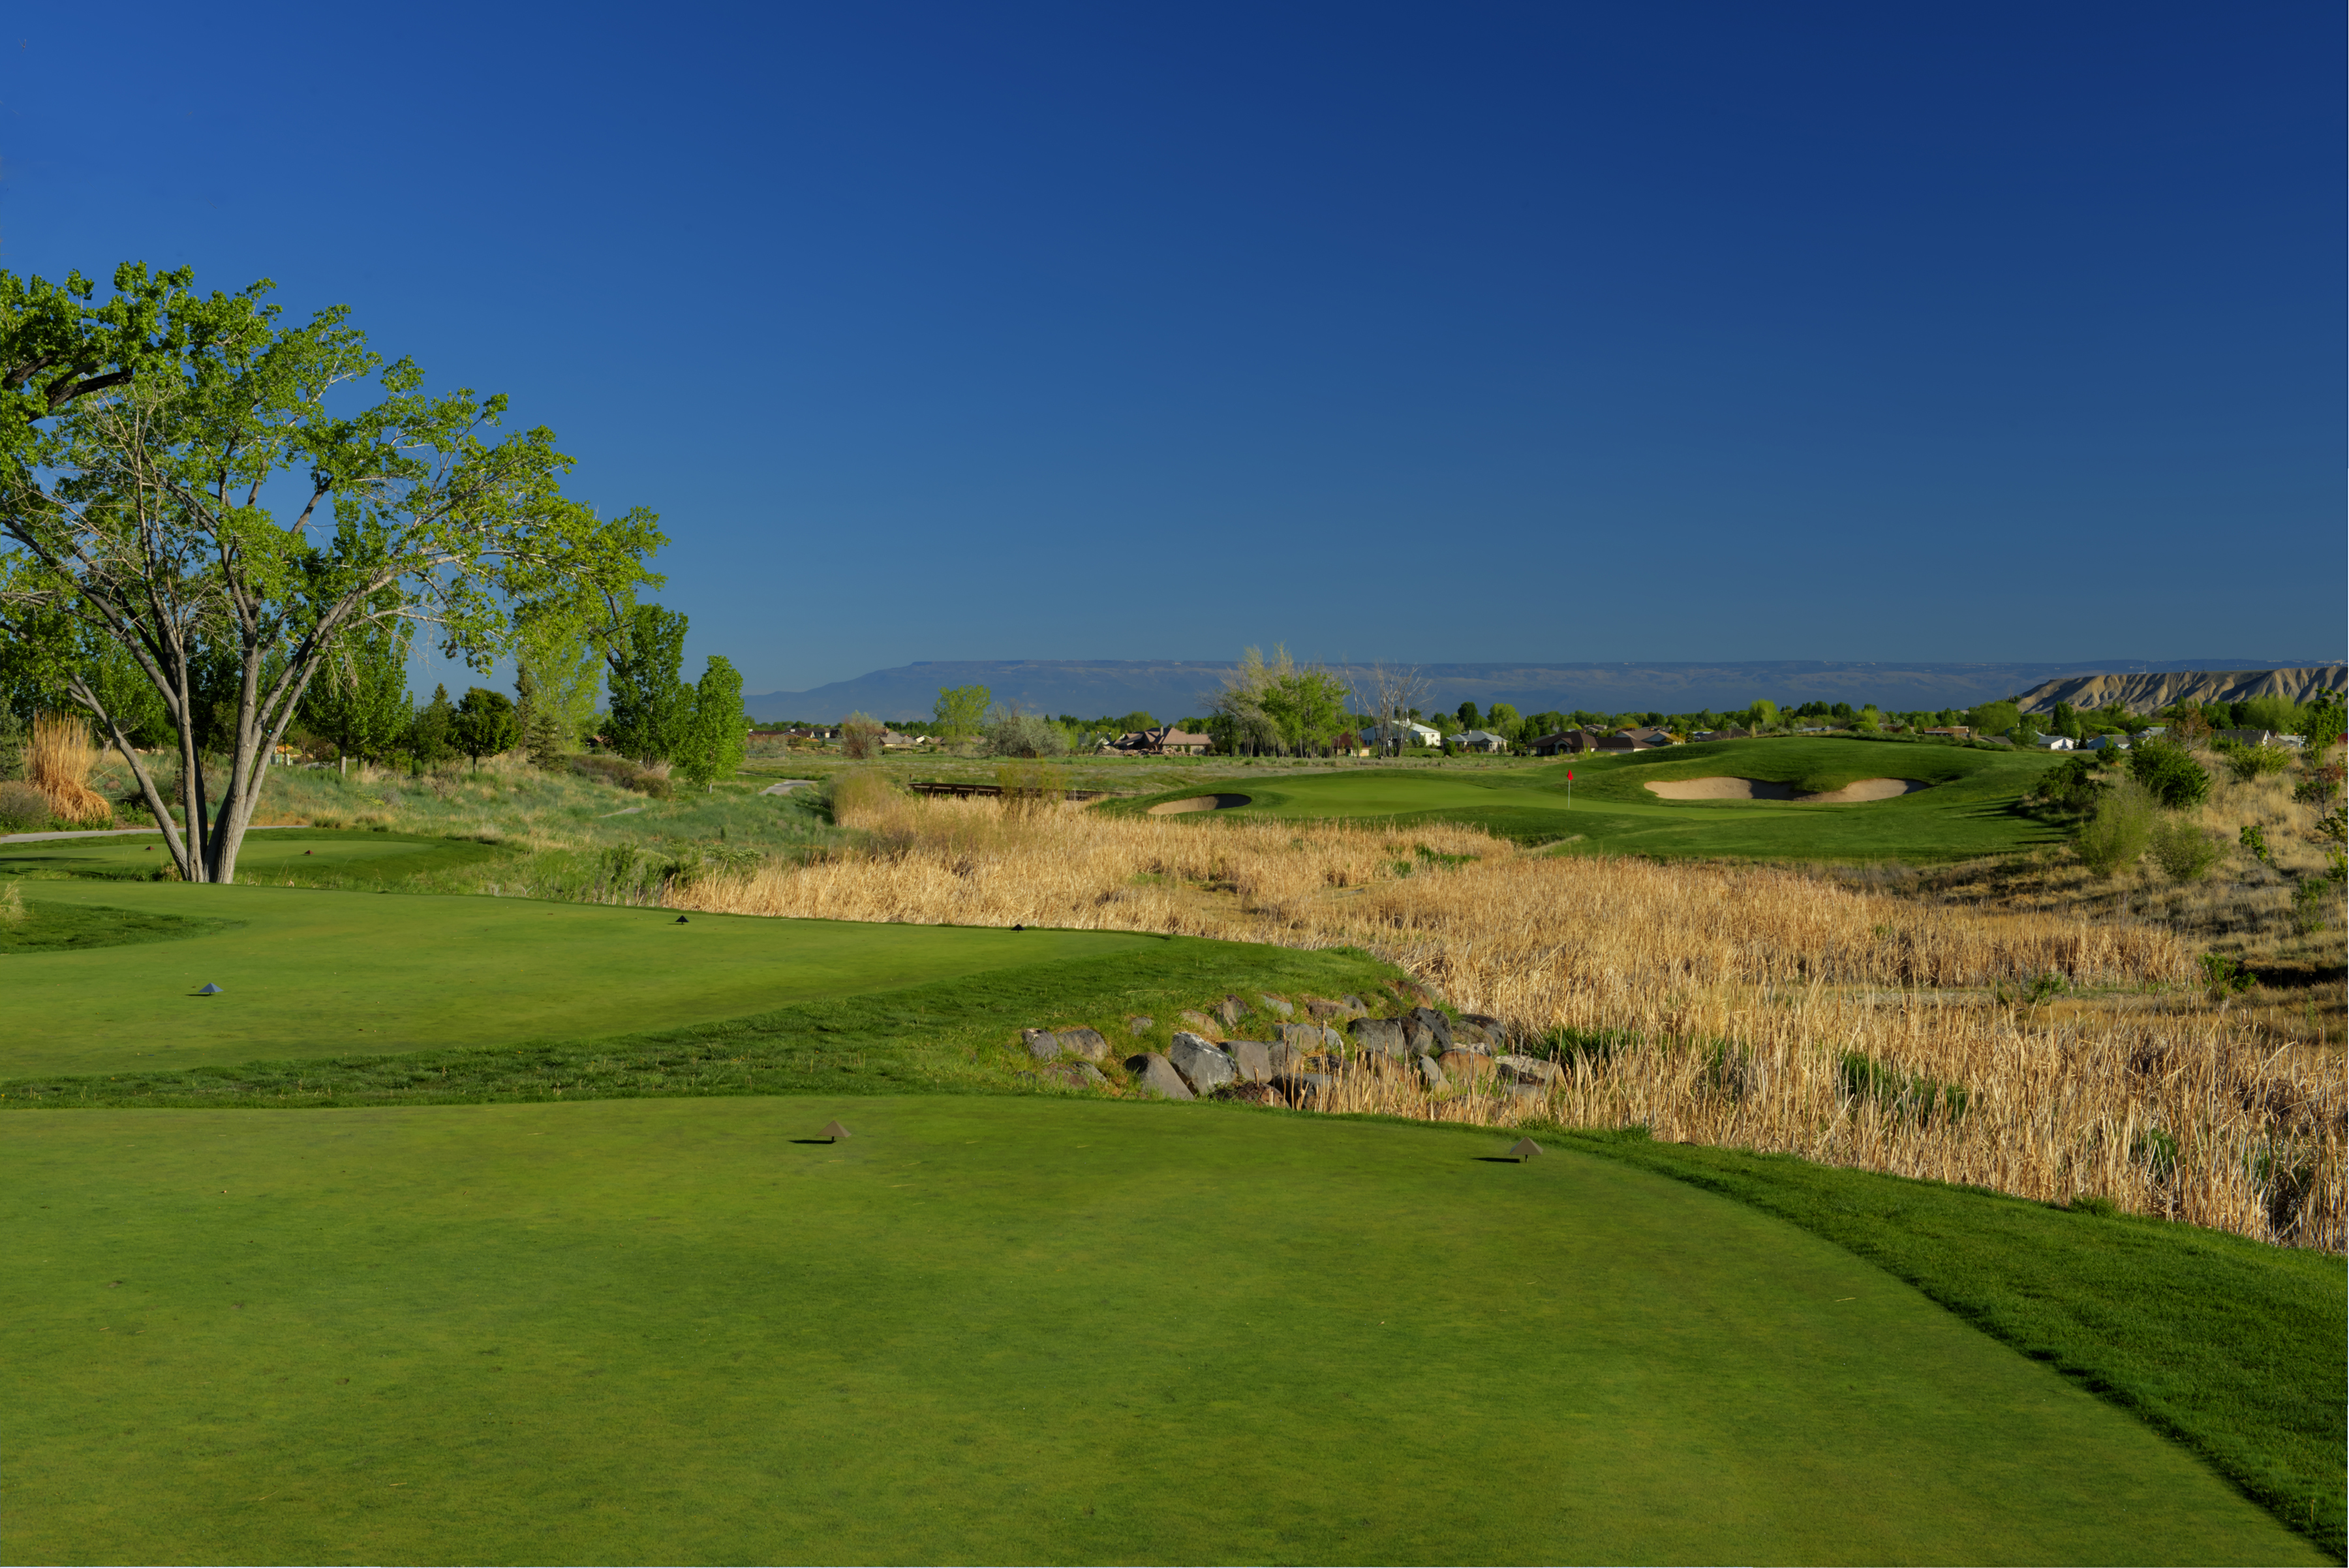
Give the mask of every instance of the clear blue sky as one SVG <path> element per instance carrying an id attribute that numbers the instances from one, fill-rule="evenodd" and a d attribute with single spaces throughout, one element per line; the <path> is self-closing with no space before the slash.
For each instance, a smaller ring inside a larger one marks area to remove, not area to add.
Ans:
<path id="1" fill-rule="evenodd" d="M 609 509 L 651 505 L 672 535 L 664 600 L 693 617 L 692 652 L 730 654 L 754 691 L 802 687 L 920 658 L 1231 658 L 1247 642 L 1355 660 L 2338 657 L 2344 649 L 2342 9 L 2334 4 L 951 4 L 16 7 L 0 41 L 0 266 L 52 276 L 130 259 L 195 266 L 207 287 L 273 277 L 294 309 L 347 302 L 380 349 L 415 357 L 443 383 L 503 389 L 581 459 L 574 491 Z"/>

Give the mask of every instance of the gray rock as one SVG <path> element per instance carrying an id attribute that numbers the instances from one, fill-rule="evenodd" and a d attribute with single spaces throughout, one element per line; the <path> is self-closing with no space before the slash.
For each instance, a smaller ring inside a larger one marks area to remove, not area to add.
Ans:
<path id="1" fill-rule="evenodd" d="M 1260 1105 L 1279 1106 L 1287 1104 L 1286 1096 L 1271 1083 L 1247 1082 L 1224 1085 L 1215 1090 L 1210 1097 L 1218 1100 Z"/>
<path id="2" fill-rule="evenodd" d="M 1489 1055 L 1463 1049 L 1444 1054 L 1440 1058 L 1420 1058 L 1423 1062 L 1433 1060 L 1439 1068 L 1450 1075 L 1471 1079 L 1495 1072 L 1495 1064 Z"/>
<path id="3" fill-rule="evenodd" d="M 1496 1042 L 1505 1036 L 1506 1031 L 1502 1021 L 1492 1015 L 1477 1013 L 1465 1013 L 1461 1015 L 1460 1022 L 1475 1024 Z"/>
<path id="4" fill-rule="evenodd" d="M 1146 1094 L 1173 1100 L 1189 1101 L 1196 1097 L 1166 1056 L 1156 1053 L 1151 1053 L 1127 1061 L 1126 1066 L 1133 1072 L 1134 1087 Z"/>
<path id="5" fill-rule="evenodd" d="M 1282 1042 L 1299 1051 L 1317 1051 L 1328 1048 L 1343 1048 L 1343 1037 L 1321 1025 L 1306 1023 L 1287 1023 L 1279 1026 L 1278 1033 Z"/>
<path id="6" fill-rule="evenodd" d="M 1268 1084 L 1276 1075 L 1277 1069 L 1273 1057 L 1274 1046 L 1267 1043 L 1249 1041 L 1226 1042 L 1224 1048 L 1232 1058 L 1240 1078 L 1250 1084 Z"/>
<path id="7" fill-rule="evenodd" d="M 1287 1042 L 1271 1043 L 1267 1048 L 1270 1070 L 1268 1077 L 1276 1077 L 1290 1072 L 1306 1070 L 1309 1055 Z"/>
<path id="8" fill-rule="evenodd" d="M 1199 1032 L 1216 1032 L 1217 1028 L 1216 1020 L 1203 1012 L 1185 1009 L 1179 1015 L 1183 1023 Z"/>
<path id="9" fill-rule="evenodd" d="M 1496 1043 L 1496 1037 L 1483 1027 L 1464 1018 L 1454 1022 L 1450 1027 L 1454 1046 L 1471 1044 L 1490 1047 Z"/>
<path id="10" fill-rule="evenodd" d="M 1259 999 L 1265 1006 L 1285 1017 L 1294 1015 L 1295 1008 L 1291 1002 L 1271 995 L 1260 993 Z"/>
<path id="11" fill-rule="evenodd" d="M 1432 1091 L 1440 1090 L 1447 1087 L 1447 1082 L 1441 1067 L 1434 1057 L 1423 1055 L 1416 1058 L 1417 1065 L 1426 1088 Z"/>
<path id="12" fill-rule="evenodd" d="M 1130 1033 L 1136 1035 L 1147 1033 L 1154 1024 L 1154 1020 L 1149 1016 L 1134 1015 L 1127 1020 Z"/>
<path id="13" fill-rule="evenodd" d="M 1166 1054 L 1169 1061 L 1196 1093 L 1205 1093 L 1238 1077 L 1238 1071 L 1231 1056 L 1215 1044 L 1190 1032 L 1177 1032 Z"/>
<path id="14" fill-rule="evenodd" d="M 1442 1051 L 1451 1047 L 1453 1037 L 1449 1021 L 1444 1014 L 1430 1007 L 1414 1007 L 1402 1020 L 1407 1049 L 1429 1054 L 1440 1054 Z"/>
<path id="15" fill-rule="evenodd" d="M 1534 1101 L 1542 1099 L 1547 1092 L 1546 1087 L 1541 1084 L 1519 1082 L 1508 1085 L 1509 1093 L 1521 1100 Z"/>
<path id="16" fill-rule="evenodd" d="M 1353 1021 L 1348 1028 L 1357 1049 L 1399 1058 L 1405 1053 L 1406 1042 L 1403 1022 L 1400 1020 L 1362 1018 Z"/>
<path id="17" fill-rule="evenodd" d="M 1371 1010 L 1370 1005 L 1360 995 L 1350 993 L 1340 1000 L 1350 1010 L 1350 1015 L 1357 1017 L 1367 1015 Z"/>
<path id="18" fill-rule="evenodd" d="M 1090 1062 L 1101 1062 L 1108 1059 L 1110 1053 L 1108 1042 L 1099 1032 L 1089 1027 L 1063 1028 L 1054 1032 L 1062 1051 Z"/>
<path id="19" fill-rule="evenodd" d="M 1495 1057 L 1495 1064 L 1512 1075 L 1521 1084 L 1541 1085 L 1557 1081 L 1562 1077 L 1562 1071 L 1555 1063 L 1525 1055 L 1507 1054 Z"/>
<path id="20" fill-rule="evenodd" d="M 1061 1054 L 1060 1042 L 1053 1032 L 1037 1029 L 1022 1029 L 1021 1033 L 1023 1042 L 1032 1057 L 1038 1060 L 1050 1060 Z"/>
<path id="21" fill-rule="evenodd" d="M 1227 994 L 1211 1010 L 1226 1028 L 1237 1026 L 1248 1009 L 1239 997 Z"/>

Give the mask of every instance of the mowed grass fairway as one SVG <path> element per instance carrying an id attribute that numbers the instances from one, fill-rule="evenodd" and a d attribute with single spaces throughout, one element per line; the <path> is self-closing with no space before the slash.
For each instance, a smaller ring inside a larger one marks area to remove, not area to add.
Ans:
<path id="1" fill-rule="evenodd" d="M 54 880 L 22 884 L 26 901 L 231 922 L 185 938 L 91 950 L 0 952 L 7 1027 L 0 1030 L 0 1077 L 186 1068 L 272 1059 L 415 1051 L 603 1036 L 732 1019 L 804 1001 L 837 998 L 1012 968 L 1076 961 L 1179 944 L 1182 940 L 1134 934 L 784 920 L 695 914 L 682 926 L 672 910 L 474 897 L 390 895 L 279 888 Z M 208 981 L 224 988 L 216 997 L 191 994 Z"/>
<path id="2" fill-rule="evenodd" d="M 1837 739 L 1791 738 L 1716 742 L 1506 767 L 1369 769 L 1219 782 L 1217 789 L 1248 794 L 1249 805 L 1195 817 L 1383 818 L 1400 824 L 1454 821 L 1534 844 L 1559 840 L 1567 852 L 1818 859 L 1950 859 L 2007 852 L 2062 838 L 2060 830 L 2013 810 L 2015 802 L 2058 757 L 1924 744 Z M 1932 787 L 1893 800 L 1842 805 L 1770 801 L 1666 801 L 1644 789 L 1646 781 L 1737 776 L 1826 792 L 1870 777 L 1918 778 Z M 1188 793 L 1176 791 L 1116 807 L 1138 811 Z"/>
<path id="3" fill-rule="evenodd" d="M 1748 1207 L 1611 1160 L 1560 1152 L 1522 1166 L 1489 1160 L 1508 1140 L 1489 1133 L 1143 1104 L 1032 1099 L 756 1098 L 257 1113 L 102 1110 L 0 1116 L 12 1265 L 0 1275 L 16 1376 L 5 1412 L 10 1562 L 1423 1562 L 2295 1563 L 2324 1560 L 2171 1444 L 1838 1248 Z M 799 1142 L 836 1115 L 857 1134 L 842 1146 Z"/>

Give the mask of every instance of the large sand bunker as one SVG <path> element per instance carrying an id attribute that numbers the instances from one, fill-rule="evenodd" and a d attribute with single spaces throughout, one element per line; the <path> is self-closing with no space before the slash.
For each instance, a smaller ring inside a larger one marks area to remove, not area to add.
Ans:
<path id="1" fill-rule="evenodd" d="M 1872 802 L 1893 798 L 1930 787 L 1926 782 L 1892 778 L 1862 779 L 1835 791 L 1804 793 L 1785 784 L 1733 777 L 1717 777 L 1688 780 L 1648 782 L 1644 787 L 1662 798 L 1673 800 L 1777 800 L 1819 804 L 1843 804 Z"/>
<path id="2" fill-rule="evenodd" d="M 1149 815 L 1166 815 L 1230 809 L 1250 805 L 1251 796 L 1231 793 L 1210 795 L 1200 795 L 1160 804 L 1148 808 Z"/>

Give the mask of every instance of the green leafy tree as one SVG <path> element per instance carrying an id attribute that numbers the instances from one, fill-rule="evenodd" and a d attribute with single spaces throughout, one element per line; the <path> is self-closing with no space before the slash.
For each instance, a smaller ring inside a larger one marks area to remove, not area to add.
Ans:
<path id="1" fill-rule="evenodd" d="M 1454 711 L 1459 729 L 1464 732 L 1482 727 L 1482 720 L 1477 703 L 1473 701 L 1464 701 Z"/>
<path id="2" fill-rule="evenodd" d="M 688 618 L 653 603 L 631 606 L 620 620 L 609 659 L 610 739 L 613 748 L 647 764 L 673 758 L 687 738 L 698 701 L 694 688 L 679 679 Z"/>
<path id="3" fill-rule="evenodd" d="M 1753 703 L 1747 712 L 1751 729 L 1759 731 L 1777 724 L 1780 721 L 1779 711 L 1775 703 L 1764 698 Z"/>
<path id="4" fill-rule="evenodd" d="M 2209 774 L 2184 748 L 2158 740 L 2137 743 L 2129 753 L 2128 767 L 2132 777 L 2158 804 L 2174 810 L 2202 803 L 2209 795 L 2210 782 Z"/>
<path id="5" fill-rule="evenodd" d="M 2142 787 L 2131 782 L 2105 792 L 2097 800 L 2093 815 L 2083 824 L 2075 837 L 2075 849 L 2094 874 L 2107 877 L 2136 864 L 2149 845 L 2158 815 L 2153 799 Z"/>
<path id="6" fill-rule="evenodd" d="M 1965 722 L 1978 735 L 2003 735 L 2013 730 L 2021 719 L 2019 709 L 2013 701 L 1999 701 L 1980 705 L 1970 711 Z"/>
<path id="7" fill-rule="evenodd" d="M 430 396 L 412 362 L 383 363 L 338 306 L 287 327 L 260 283 L 233 295 L 198 296 L 190 275 L 123 265 L 104 302 L 78 274 L 59 285 L 0 272 L 0 634 L 15 638 L 45 615 L 64 614 L 82 634 L 66 691 L 122 756 L 184 879 L 229 883 L 274 750 L 340 640 L 370 624 L 430 625 L 444 652 L 481 670 L 506 652 L 519 609 L 633 591 L 662 535 L 647 512 L 605 521 L 559 489 L 570 463 L 543 428 L 500 437 L 507 400 L 461 391 Z M 160 785 L 98 675 L 100 644 L 129 655 L 175 735 L 186 830 L 171 820 Z"/>
<path id="8" fill-rule="evenodd" d="M 948 741 L 960 742 L 977 735 L 985 722 L 991 698 L 988 687 L 975 685 L 940 689 L 934 705 L 934 718 L 938 727 L 937 733 Z"/>
<path id="9" fill-rule="evenodd" d="M 2344 703 L 2340 696 L 2332 694 L 2304 706 L 2293 732 L 2304 737 L 2311 753 L 2318 755 L 2342 742 L 2344 732 Z"/>
<path id="10" fill-rule="evenodd" d="M 398 743 L 413 719 L 406 686 L 411 628 L 398 620 L 370 620 L 339 639 L 305 691 L 298 711 L 302 722 L 336 746 L 340 769 L 347 772 L 350 757 L 380 758 Z"/>
<path id="11" fill-rule="evenodd" d="M 518 719 L 525 745 L 535 766 L 558 766 L 564 754 L 575 750 L 592 721 L 606 661 L 595 628 L 585 625 L 574 615 L 546 615 L 527 618 L 517 626 L 515 659 Z"/>
<path id="12" fill-rule="evenodd" d="M 707 787 L 715 780 L 731 776 L 740 767 L 747 750 L 748 722 L 742 708 L 742 680 L 738 670 L 723 657 L 710 656 L 695 691 L 696 702 L 688 742 L 680 750 L 676 761 L 688 781 Z"/>
<path id="13" fill-rule="evenodd" d="M 419 769 L 431 768 L 455 755 L 455 715 L 444 684 L 437 685 L 431 701 L 413 714 L 407 735 L 408 747 L 414 763 Z"/>
<path id="14" fill-rule="evenodd" d="M 450 741 L 469 758 L 477 772 L 482 757 L 499 754 L 512 748 L 520 735 L 514 703 L 501 691 L 474 686 L 456 703 Z"/>

